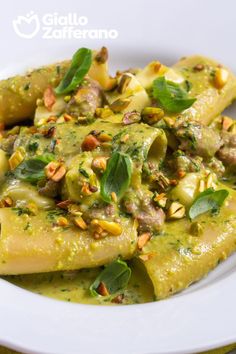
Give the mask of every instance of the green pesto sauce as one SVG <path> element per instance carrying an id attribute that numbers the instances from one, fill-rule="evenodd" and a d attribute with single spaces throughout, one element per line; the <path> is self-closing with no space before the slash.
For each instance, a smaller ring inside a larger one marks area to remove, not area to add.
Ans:
<path id="1" fill-rule="evenodd" d="M 92 297 L 89 291 L 90 286 L 101 270 L 100 268 L 93 268 L 91 269 L 84 269 L 79 271 L 61 272 L 57 272 L 34 274 L 11 276 L 3 277 L 8 281 L 20 287 L 38 294 L 64 301 L 84 304 L 105 305 L 117 305 L 106 298 L 101 296 L 96 297 Z M 138 268 L 132 264 L 131 265 L 132 273 L 131 278 L 127 287 L 123 294 L 124 294 L 123 305 L 151 302 L 155 300 L 153 289 L 151 282 L 142 269 Z"/>

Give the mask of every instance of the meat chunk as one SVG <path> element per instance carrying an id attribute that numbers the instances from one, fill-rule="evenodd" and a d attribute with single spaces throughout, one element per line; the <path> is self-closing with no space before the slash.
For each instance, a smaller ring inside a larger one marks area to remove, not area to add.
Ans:
<path id="1" fill-rule="evenodd" d="M 67 106 L 67 113 L 68 113 L 75 116 L 86 116 L 84 117 L 92 116 L 95 114 L 96 108 L 101 107 L 103 98 L 102 96 L 102 92 L 101 88 L 97 82 L 95 81 L 90 79 L 86 79 L 85 81 L 79 88 L 75 95 L 72 97 Z"/>
<path id="2" fill-rule="evenodd" d="M 84 210 L 83 215 L 84 221 L 85 219 L 87 223 L 89 223 L 94 219 L 105 219 L 111 221 L 117 221 L 119 218 L 119 216 L 117 208 L 112 204 L 109 204 L 105 206 L 103 205 L 94 205 L 93 207 L 86 210 Z"/>
<path id="3" fill-rule="evenodd" d="M 222 145 L 222 141 L 219 132 L 214 130 L 210 127 L 201 125 L 198 123 L 194 123 L 182 122 L 181 124 L 177 123 L 175 129 L 175 134 L 177 138 L 180 142 L 179 148 L 182 150 L 187 151 L 192 154 L 200 156 L 204 158 L 212 158 Z"/>
<path id="4" fill-rule="evenodd" d="M 223 131 L 222 134 L 223 145 L 219 150 L 217 154 L 219 159 L 227 166 L 229 166 L 231 170 L 236 170 L 236 134 L 227 131 Z"/>
<path id="5" fill-rule="evenodd" d="M 60 187 L 59 183 L 52 181 L 54 180 L 49 180 L 42 186 L 40 186 L 38 191 L 40 195 L 42 195 L 47 197 L 54 198 L 58 196 L 59 195 Z"/>
<path id="6" fill-rule="evenodd" d="M 183 151 L 179 150 L 177 150 L 171 157 L 169 161 L 168 162 L 168 166 L 175 172 L 181 171 L 190 172 L 198 172 L 202 167 L 202 158 L 198 156 L 192 156 L 186 155 Z"/>
<path id="7" fill-rule="evenodd" d="M 215 157 L 213 157 L 206 165 L 206 167 L 211 169 L 218 177 L 222 177 L 225 172 L 225 168 L 222 162 L 223 161 L 221 161 Z"/>
<path id="8" fill-rule="evenodd" d="M 124 210 L 138 220 L 139 226 L 139 232 L 154 232 L 159 231 L 165 220 L 165 215 L 164 211 L 160 208 L 158 208 L 153 204 L 152 199 L 152 193 L 145 189 L 138 189 L 140 190 L 131 191 L 127 193 L 123 201 L 123 206 Z"/>
<path id="9" fill-rule="evenodd" d="M 10 135 L 7 137 L 2 139 L 0 144 L 0 148 L 6 152 L 6 153 L 11 154 L 13 153 L 14 149 L 14 145 L 17 138 L 17 135 Z"/>

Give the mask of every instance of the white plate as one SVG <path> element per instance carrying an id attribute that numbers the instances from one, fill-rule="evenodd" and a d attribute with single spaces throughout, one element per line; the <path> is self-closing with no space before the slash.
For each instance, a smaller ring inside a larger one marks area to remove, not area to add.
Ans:
<path id="1" fill-rule="evenodd" d="M 32 1 L 16 1 L 8 0 L 0 14 L 0 37 L 1 41 L 0 72 L 2 77 L 25 68 L 29 64 L 34 66 L 38 64 L 69 56 L 81 45 L 95 48 L 104 44 L 111 48 L 113 68 L 119 68 L 135 65 L 143 65 L 149 61 L 158 58 L 167 64 L 175 62 L 180 56 L 197 53 L 208 55 L 221 61 L 236 69 L 235 40 L 235 16 L 236 4 L 234 0 L 221 1 L 213 0 L 144 1 L 136 0 L 115 2 L 102 0 L 96 2 L 75 0 L 70 2 L 54 0 L 35 3 L 32 9 Z M 206 278 L 183 293 L 164 301 L 149 304 L 120 307 L 101 307 L 61 302 L 30 293 L 0 279 L 0 343 L 27 353 L 80 354 L 148 354 L 193 353 L 225 345 L 236 341 L 236 308 L 235 304 L 236 284 L 236 256 L 232 256 Z M 57 12 L 62 15 L 72 12 L 87 16 L 89 21 L 87 28 L 113 28 L 119 31 L 119 37 L 115 40 L 47 40 L 40 38 L 40 34 L 29 40 L 18 37 L 12 27 L 12 20 L 19 15 L 24 15 L 33 9 L 39 17 L 46 13 Z M 236 110 L 231 111 L 236 115 Z"/>

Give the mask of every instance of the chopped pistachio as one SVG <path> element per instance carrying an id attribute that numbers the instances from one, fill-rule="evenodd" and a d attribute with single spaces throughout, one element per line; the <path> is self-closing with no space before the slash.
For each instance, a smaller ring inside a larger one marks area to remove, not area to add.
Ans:
<path id="1" fill-rule="evenodd" d="M 214 189 L 216 188 L 216 184 L 215 183 L 216 177 L 214 173 L 208 173 L 208 174 L 205 178 L 200 180 L 199 183 L 198 191 L 201 193 L 202 192 L 209 188 L 214 188 Z"/>
<path id="2" fill-rule="evenodd" d="M 125 99 L 118 99 L 113 102 L 110 106 L 110 108 L 114 113 L 118 113 L 122 111 L 128 107 L 128 106 L 131 102 L 131 100 L 127 98 Z"/>
<path id="3" fill-rule="evenodd" d="M 124 125 L 128 125 L 139 122 L 141 120 L 141 116 L 139 112 L 135 111 L 131 111 L 133 112 L 128 112 L 124 114 L 123 119 L 122 121 Z"/>
<path id="4" fill-rule="evenodd" d="M 66 168 L 64 164 L 56 161 L 51 161 L 45 168 L 45 173 L 48 179 L 50 179 L 54 181 L 54 182 L 58 182 L 63 178 L 66 173 Z"/>
<path id="5" fill-rule="evenodd" d="M 203 233 L 203 229 L 202 225 L 198 222 L 193 222 L 190 227 L 190 231 L 191 235 L 198 236 L 202 234 Z"/>
<path id="6" fill-rule="evenodd" d="M 76 204 L 70 204 L 68 207 L 68 209 L 69 213 L 73 215 L 74 216 L 81 216 L 82 214 L 82 213 L 79 206 Z"/>
<path id="7" fill-rule="evenodd" d="M 101 295 L 102 296 L 108 296 L 110 295 L 109 292 L 106 287 L 104 283 L 102 282 L 100 282 L 100 283 L 97 289 L 96 288 L 97 293 Z"/>
<path id="8" fill-rule="evenodd" d="M 53 176 L 60 165 L 60 163 L 55 161 L 51 161 L 45 168 L 45 173 L 47 178 L 51 179 L 52 177 Z"/>
<path id="9" fill-rule="evenodd" d="M 65 122 L 73 120 L 73 117 L 70 115 L 66 113 L 63 115 L 64 119 Z"/>
<path id="10" fill-rule="evenodd" d="M 153 252 L 149 252 L 151 253 L 143 254 L 139 255 L 138 257 L 144 262 L 148 261 L 149 260 L 155 256 L 155 253 Z"/>
<path id="11" fill-rule="evenodd" d="M 193 68 L 194 71 L 202 71 L 204 69 L 204 65 L 199 63 L 200 64 L 196 64 Z"/>
<path id="12" fill-rule="evenodd" d="M 145 107 L 142 111 L 142 117 L 144 122 L 150 125 L 157 123 L 160 120 L 164 117 L 164 112 L 161 108 L 155 107 Z"/>
<path id="13" fill-rule="evenodd" d="M 158 192 L 154 197 L 153 199 L 154 201 L 159 207 L 164 208 L 165 208 L 167 202 L 167 198 L 165 193 L 158 194 Z"/>
<path id="14" fill-rule="evenodd" d="M 153 69 L 154 73 L 158 73 L 160 71 L 162 64 L 158 61 L 154 61 L 150 63 L 150 67 Z"/>
<path id="15" fill-rule="evenodd" d="M 97 110 L 95 112 L 97 117 L 102 118 L 103 118 L 103 119 L 108 117 L 112 115 L 113 113 L 111 109 L 107 106 L 106 106 L 102 108 L 100 107 L 95 109 Z"/>
<path id="16" fill-rule="evenodd" d="M 13 205 L 13 201 L 10 197 L 6 197 L 0 200 L 0 208 L 12 207 Z"/>
<path id="17" fill-rule="evenodd" d="M 174 126 L 176 118 L 175 120 L 175 117 L 170 117 L 172 118 L 168 117 L 164 117 L 164 119 L 163 117 L 164 121 L 169 128 L 170 126 L 170 128 Z"/>
<path id="18" fill-rule="evenodd" d="M 91 191 L 89 183 L 85 182 L 84 182 L 81 189 L 81 193 L 86 196 L 90 195 L 94 192 Z"/>
<path id="19" fill-rule="evenodd" d="M 32 215 L 37 215 L 38 211 L 38 207 L 36 203 L 32 202 L 31 202 L 27 204 L 27 207 Z"/>
<path id="20" fill-rule="evenodd" d="M 138 240 L 137 245 L 139 250 L 141 250 L 147 243 L 150 239 L 151 238 L 151 234 L 148 232 L 146 232 L 142 234 L 138 237 Z"/>
<path id="21" fill-rule="evenodd" d="M 11 170 L 13 170 L 24 160 L 25 156 L 25 149 L 23 147 L 19 147 L 11 156 L 9 159 L 9 165 Z"/>
<path id="22" fill-rule="evenodd" d="M 216 69 L 213 82 L 215 87 L 218 89 L 222 89 L 225 85 L 227 82 L 229 76 L 229 72 L 225 69 L 220 67 Z"/>
<path id="23" fill-rule="evenodd" d="M 96 157 L 93 159 L 91 167 L 94 169 L 101 170 L 101 171 L 105 171 L 107 163 L 107 158 L 102 156 L 98 156 L 100 157 Z"/>
<path id="24" fill-rule="evenodd" d="M 58 226 L 64 227 L 68 226 L 69 222 L 67 218 L 62 216 L 60 216 L 57 220 L 56 222 Z"/>
<path id="25" fill-rule="evenodd" d="M 58 203 L 57 202 L 57 207 L 61 208 L 62 209 L 66 209 L 64 210 L 68 209 L 68 208 L 72 202 L 68 199 L 66 200 L 64 200 Z"/>
<path id="26" fill-rule="evenodd" d="M 98 231 L 100 227 L 103 231 L 104 230 L 110 234 L 115 236 L 119 236 L 122 232 L 122 227 L 118 223 L 110 221 L 108 221 L 100 219 L 94 219 L 93 221 L 92 219 L 91 225 L 93 225 L 98 233 L 101 233 Z"/>
<path id="27" fill-rule="evenodd" d="M 130 135 L 128 134 L 126 134 L 122 136 L 120 140 L 121 143 L 126 143 L 129 139 Z"/>
<path id="28" fill-rule="evenodd" d="M 182 178 L 186 175 L 186 171 L 182 170 L 184 169 L 179 169 L 177 172 L 179 178 L 181 179 Z"/>
<path id="29" fill-rule="evenodd" d="M 167 213 L 167 217 L 170 219 L 180 219 L 184 217 L 185 215 L 185 207 L 183 205 L 178 202 L 172 202 L 171 206 L 169 208 Z"/>
<path id="30" fill-rule="evenodd" d="M 126 90 L 131 80 L 131 76 L 127 74 L 123 74 L 121 78 L 118 85 L 117 89 L 118 93 L 123 94 Z"/>
<path id="31" fill-rule="evenodd" d="M 112 136 L 104 132 L 100 133 L 98 136 L 98 140 L 101 142 L 107 142 L 112 141 Z"/>
<path id="32" fill-rule="evenodd" d="M 211 188 L 214 186 L 214 175 L 211 173 L 209 173 L 206 179 L 206 189 Z"/>
<path id="33" fill-rule="evenodd" d="M 55 122 L 59 119 L 57 117 L 52 115 L 53 116 L 49 116 L 46 121 L 47 123 L 54 122 Z"/>
<path id="34" fill-rule="evenodd" d="M 74 219 L 74 221 L 75 225 L 82 229 L 82 230 L 86 230 L 87 229 L 87 225 L 81 216 L 76 216 Z"/>
<path id="35" fill-rule="evenodd" d="M 95 59 L 98 63 L 103 64 L 108 60 L 108 51 L 106 47 L 102 47 L 100 51 L 96 54 Z"/>
<path id="36" fill-rule="evenodd" d="M 205 189 L 205 182 L 202 178 L 199 182 L 199 188 L 198 189 L 199 193 L 203 192 Z"/>
<path id="37" fill-rule="evenodd" d="M 64 98 L 64 100 L 67 104 L 71 99 L 71 96 L 70 95 L 66 95 Z"/>
<path id="38" fill-rule="evenodd" d="M 228 131 L 230 128 L 234 123 L 233 119 L 229 118 L 231 117 L 223 116 L 222 119 L 222 129 Z"/>
<path id="39" fill-rule="evenodd" d="M 154 181 L 156 181 L 159 186 L 164 190 L 168 188 L 170 184 L 170 182 L 169 178 L 165 176 L 162 172 L 158 172 L 157 174 L 152 177 L 154 177 Z"/>

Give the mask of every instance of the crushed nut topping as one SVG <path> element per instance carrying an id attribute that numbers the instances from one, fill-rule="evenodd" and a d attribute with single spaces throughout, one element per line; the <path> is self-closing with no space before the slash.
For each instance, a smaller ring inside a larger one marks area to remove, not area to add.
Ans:
<path id="1" fill-rule="evenodd" d="M 216 88 L 218 89 L 222 89 L 228 81 L 229 73 L 226 69 L 222 68 L 217 68 L 215 72 L 213 83 Z"/>
<path id="2" fill-rule="evenodd" d="M 144 122 L 150 125 L 152 125 L 156 123 L 161 119 L 164 117 L 164 112 L 161 108 L 155 107 L 145 107 L 142 112 L 142 117 Z"/>
<path id="3" fill-rule="evenodd" d="M 131 100 L 127 98 L 125 99 L 118 99 L 113 102 L 110 106 L 110 108 L 114 113 L 118 113 L 121 112 L 127 108 L 131 102 Z"/>
<path id="4" fill-rule="evenodd" d="M 147 243 L 150 239 L 151 238 L 151 234 L 148 232 L 142 234 L 138 237 L 138 241 L 137 244 L 139 250 L 141 250 Z"/>
<path id="5" fill-rule="evenodd" d="M 81 146 L 83 152 L 84 151 L 91 151 L 95 149 L 99 146 L 100 146 L 100 142 L 96 137 L 91 134 L 90 134 L 86 136 Z"/>
<path id="6" fill-rule="evenodd" d="M 45 173 L 47 178 L 53 180 L 54 182 L 58 182 L 65 176 L 66 172 L 66 168 L 64 164 L 60 162 L 55 161 L 51 161 L 45 168 Z"/>
<path id="7" fill-rule="evenodd" d="M 185 207 L 181 204 L 178 202 L 172 202 L 172 203 L 167 212 L 167 217 L 170 219 L 180 219 L 184 217 L 185 215 Z"/>
<path id="8" fill-rule="evenodd" d="M 123 74 L 121 78 L 117 87 L 117 89 L 118 93 L 123 94 L 126 90 L 132 78 L 129 74 Z"/>
<path id="9" fill-rule="evenodd" d="M 51 111 L 52 107 L 56 101 L 56 99 L 54 91 L 52 87 L 50 85 L 44 92 L 43 99 L 45 107 L 50 111 Z"/>
<path id="10" fill-rule="evenodd" d="M 10 170 L 12 171 L 24 160 L 26 153 L 24 148 L 20 147 L 11 155 L 10 159 L 9 157 L 9 162 Z"/>
<path id="11" fill-rule="evenodd" d="M 75 225 L 81 229 L 84 230 L 86 230 L 88 227 L 86 223 L 83 219 L 82 216 L 76 216 L 73 221 L 74 221 Z"/>
<path id="12" fill-rule="evenodd" d="M 113 235 L 114 236 L 119 236 L 122 232 L 122 227 L 118 223 L 110 221 L 108 221 L 100 219 L 94 219 L 91 221 L 91 225 L 95 227 L 96 232 L 99 234 L 105 231 L 109 234 Z"/>

